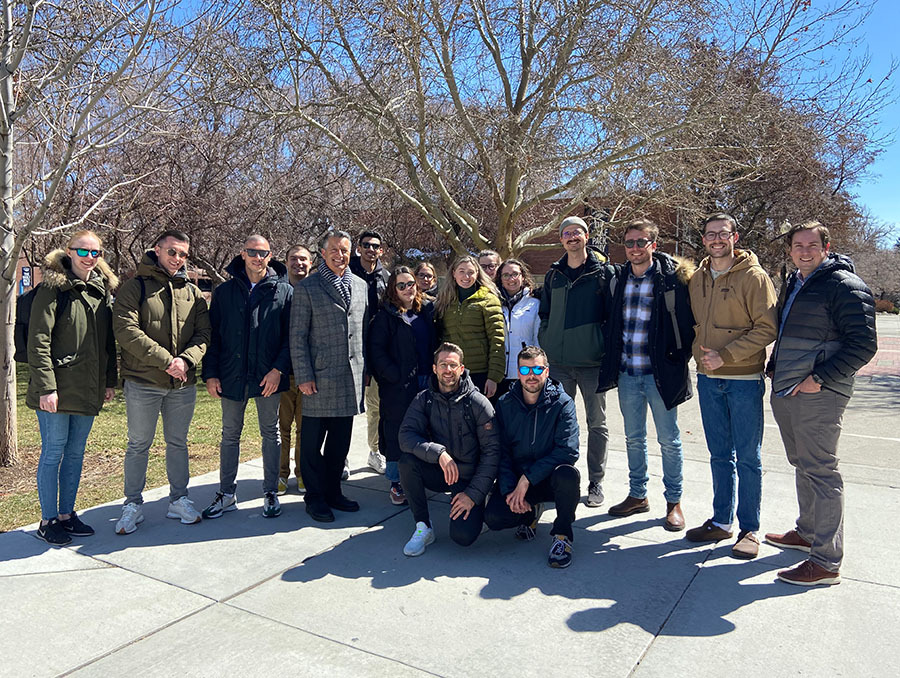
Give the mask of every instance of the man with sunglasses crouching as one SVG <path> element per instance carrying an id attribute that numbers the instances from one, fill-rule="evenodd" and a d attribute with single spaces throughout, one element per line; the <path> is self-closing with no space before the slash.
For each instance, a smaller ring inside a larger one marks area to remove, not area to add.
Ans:
<path id="1" fill-rule="evenodd" d="M 688 366 L 694 334 L 694 319 L 690 308 L 687 281 L 690 271 L 689 265 L 657 250 L 659 228 L 648 219 L 638 219 L 626 225 L 624 236 L 627 263 L 613 267 L 609 281 L 611 300 L 603 334 L 607 351 L 601 368 L 598 390 L 604 391 L 616 387 L 624 424 L 629 471 L 629 493 L 626 499 L 610 508 L 608 514 L 621 517 L 650 511 L 647 497 L 648 461 L 646 416 L 648 405 L 652 414 L 661 450 L 664 492 L 667 504 L 663 527 L 670 531 L 683 531 L 685 523 L 681 508 L 683 453 L 677 419 L 677 406 L 692 396 Z"/>
<path id="2" fill-rule="evenodd" d="M 144 519 L 142 508 L 149 452 L 155 433 L 158 418 L 162 414 L 166 445 L 166 467 L 170 490 L 167 517 L 188 525 L 200 522 L 201 516 L 188 498 L 189 473 L 187 435 L 196 400 L 196 366 L 207 351 L 211 333 L 207 302 L 198 287 L 187 280 L 187 264 L 190 242 L 187 235 L 177 230 L 167 230 L 158 237 L 153 249 L 146 252 L 137 268 L 136 275 L 121 285 L 116 298 L 113 323 L 115 337 L 121 348 L 121 366 L 126 404 L 128 440 L 124 463 L 124 482 L 125 504 L 115 530 L 120 535 L 133 533 Z"/>
<path id="3" fill-rule="evenodd" d="M 574 402 L 557 382 L 550 380 L 547 357 L 543 350 L 534 346 L 527 346 L 518 353 L 518 380 L 499 401 L 497 415 L 501 445 L 499 473 L 496 487 L 486 507 L 485 522 L 493 531 L 516 527 L 515 538 L 527 541 L 533 540 L 543 508 L 541 502 L 555 502 L 556 518 L 551 529 L 552 542 L 548 560 L 549 567 L 564 568 L 570 565 L 572 558 L 573 524 L 580 491 L 580 474 L 574 465 L 578 458 L 579 432 Z"/>

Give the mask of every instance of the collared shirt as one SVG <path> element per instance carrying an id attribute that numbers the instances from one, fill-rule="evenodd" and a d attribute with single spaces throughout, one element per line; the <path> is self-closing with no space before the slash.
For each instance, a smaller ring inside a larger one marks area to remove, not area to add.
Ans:
<path id="1" fill-rule="evenodd" d="M 620 369 L 630 375 L 635 376 L 651 374 L 649 337 L 651 316 L 654 299 L 653 274 L 657 265 L 655 261 L 641 277 L 634 276 L 630 266 L 623 295 L 623 346 Z"/>
<path id="2" fill-rule="evenodd" d="M 346 305 L 349 308 L 351 300 L 351 276 L 353 275 L 349 268 L 346 268 L 342 276 L 337 276 L 324 262 L 320 262 L 318 266 L 318 271 L 323 278 L 332 284 L 338 291 Z"/>

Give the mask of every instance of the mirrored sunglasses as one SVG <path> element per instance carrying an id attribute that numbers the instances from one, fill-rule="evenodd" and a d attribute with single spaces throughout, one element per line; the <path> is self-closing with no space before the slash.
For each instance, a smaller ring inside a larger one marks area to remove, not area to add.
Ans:
<path id="1" fill-rule="evenodd" d="M 541 375 L 547 368 L 546 366 L 536 365 L 538 366 L 530 366 L 520 365 L 518 368 L 519 374 L 526 376 L 529 374 Z"/>
<path id="2" fill-rule="evenodd" d="M 68 250 L 73 251 L 80 257 L 87 257 L 98 258 L 102 256 L 103 250 L 96 249 L 78 248 L 69 247 Z"/>

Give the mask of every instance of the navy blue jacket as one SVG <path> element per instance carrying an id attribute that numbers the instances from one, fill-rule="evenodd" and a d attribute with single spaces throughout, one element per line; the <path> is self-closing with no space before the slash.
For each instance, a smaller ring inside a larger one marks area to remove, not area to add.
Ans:
<path id="1" fill-rule="evenodd" d="M 518 381 L 512 384 L 509 392 L 500 398 L 497 409 L 497 417 L 500 434 L 501 448 L 498 481 L 499 490 L 504 497 L 514 490 L 521 475 L 525 475 L 533 486 L 548 478 L 557 466 L 564 464 L 574 465 L 579 456 L 579 432 L 574 401 L 567 395 L 559 383 L 548 379 L 534 407 L 524 403 L 521 385 Z"/>
<path id="2" fill-rule="evenodd" d="M 279 262 L 270 261 L 267 274 L 251 291 L 243 260 L 238 255 L 225 270 L 233 277 L 215 289 L 210 308 L 212 336 L 209 348 L 203 360 L 202 379 L 217 378 L 221 381 L 222 397 L 240 401 L 247 397 L 259 397 L 262 391 L 260 383 L 265 375 L 274 368 L 282 372 L 278 392 L 288 390 L 291 365 L 289 346 L 290 311 L 293 288 L 286 280 L 286 267 Z"/>
<path id="3" fill-rule="evenodd" d="M 649 339 L 650 360 L 655 384 L 666 407 L 670 410 L 693 396 L 688 367 L 694 335 L 694 318 L 690 307 L 687 283 L 688 267 L 665 253 L 654 252 L 653 257 L 656 264 L 653 274 L 654 301 L 651 312 Z M 617 387 L 623 347 L 623 312 L 624 293 L 631 267 L 630 263 L 612 267 L 616 280 L 614 293 L 609 309 L 609 315 L 604 327 L 604 337 L 607 351 L 600 371 L 598 393 Z M 674 293 L 675 324 L 673 322 L 665 297 L 667 290 Z"/>

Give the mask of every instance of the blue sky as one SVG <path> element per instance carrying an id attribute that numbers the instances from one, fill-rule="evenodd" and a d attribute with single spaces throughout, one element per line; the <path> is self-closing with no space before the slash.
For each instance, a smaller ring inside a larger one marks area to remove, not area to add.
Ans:
<path id="1" fill-rule="evenodd" d="M 870 176 L 862 180 L 852 191 L 859 197 L 859 203 L 868 208 L 875 218 L 894 225 L 894 236 L 900 236 L 900 102 L 895 101 L 881 116 L 881 126 L 892 132 L 893 140 L 876 162 L 870 168 Z M 879 0 L 863 28 L 865 38 L 861 47 L 867 48 L 871 58 L 869 77 L 874 79 L 883 77 L 889 70 L 892 58 L 900 60 L 900 50 L 895 42 L 900 25 L 900 4 L 895 0 Z M 890 79 L 894 84 L 894 97 L 900 96 L 900 72 L 895 72 Z"/>

